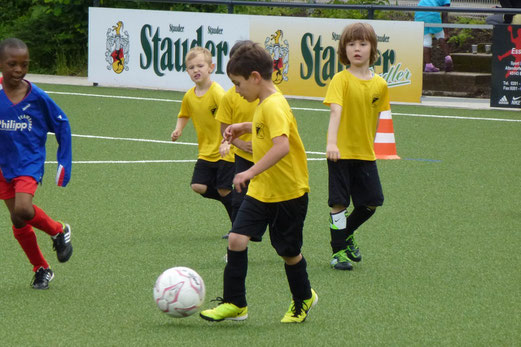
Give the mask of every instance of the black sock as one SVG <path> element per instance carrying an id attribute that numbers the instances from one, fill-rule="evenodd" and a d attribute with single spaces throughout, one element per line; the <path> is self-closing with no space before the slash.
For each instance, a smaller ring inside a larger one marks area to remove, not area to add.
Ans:
<path id="1" fill-rule="evenodd" d="M 206 198 L 213 199 L 219 201 L 221 201 L 221 197 L 217 190 L 213 187 L 207 186 L 207 189 L 205 193 L 204 193 L 200 195 Z"/>
<path id="2" fill-rule="evenodd" d="M 228 215 L 233 225 L 234 217 L 233 217 L 232 198 L 232 193 L 230 192 L 225 196 L 221 196 L 221 203 L 223 204 L 226 209 Z"/>
<path id="3" fill-rule="evenodd" d="M 243 251 L 232 251 L 228 249 L 227 252 L 227 265 L 225 266 L 224 275 L 223 296 L 224 302 L 232 303 L 239 307 L 247 307 L 245 282 L 247 273 L 248 261 L 247 249 Z"/>
<path id="4" fill-rule="evenodd" d="M 302 257 L 301 261 L 295 265 L 291 265 L 285 264 L 285 270 L 293 300 L 304 300 L 308 299 L 312 296 L 310 283 L 308 278 L 307 269 L 307 263 L 304 257 Z"/>
<path id="5" fill-rule="evenodd" d="M 348 216 L 346 224 L 346 237 L 351 236 L 358 228 L 361 225 L 369 219 L 375 212 L 375 210 L 365 206 L 361 206 L 359 207 L 355 207 L 352 213 Z"/>
<path id="6" fill-rule="evenodd" d="M 338 252 L 347 248 L 347 244 L 346 240 L 347 236 L 346 233 L 346 229 L 331 229 L 330 227 L 331 241 L 330 245 L 331 243 L 332 252 L 333 254 Z"/>

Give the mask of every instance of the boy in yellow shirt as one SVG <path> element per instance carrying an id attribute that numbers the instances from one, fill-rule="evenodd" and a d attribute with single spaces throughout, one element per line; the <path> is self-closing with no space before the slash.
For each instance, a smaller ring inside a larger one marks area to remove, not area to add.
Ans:
<path id="1" fill-rule="evenodd" d="M 328 203 L 331 208 L 330 220 L 331 245 L 333 254 L 330 263 L 331 267 L 338 270 L 352 270 L 352 262 L 361 262 L 361 255 L 357 244 L 354 239 L 354 231 L 374 214 L 376 207 L 382 205 L 384 199 L 376 163 L 374 143 L 380 113 L 391 113 L 387 83 L 383 78 L 377 75 L 369 68 L 377 59 L 377 38 L 374 30 L 368 23 L 354 23 L 345 28 L 340 38 L 338 52 L 340 62 L 345 65 L 349 65 L 349 69 L 336 73 L 329 86 L 323 103 L 330 106 L 330 118 L 327 137 L 327 147 L 326 152 L 329 176 L 329 196 Z M 347 209 L 351 199 L 355 208 L 348 217 Z"/>
<path id="2" fill-rule="evenodd" d="M 231 194 L 234 169 L 233 157 L 229 154 L 221 158 L 219 148 L 221 141 L 220 123 L 214 119 L 225 90 L 217 83 L 212 81 L 210 76 L 216 66 L 212 62 L 212 56 L 208 49 L 200 47 L 194 47 L 186 55 L 186 69 L 195 86 L 186 92 L 183 98 L 175 129 L 171 134 L 172 142 L 181 138 L 182 132 L 191 117 L 198 137 L 198 158 L 194 168 L 191 184 L 192 190 L 204 197 L 218 200 L 225 206 L 230 220 L 232 219 Z"/>
<path id="3" fill-rule="evenodd" d="M 247 193 L 238 212 L 228 239 L 227 262 L 224 272 L 224 281 L 222 302 L 217 307 L 200 312 L 200 316 L 207 321 L 243 320 L 248 317 L 245 283 L 248 264 L 247 247 L 250 240 L 260 242 L 268 226 L 271 243 L 278 255 L 283 257 L 285 270 L 293 300 L 281 322 L 286 323 L 299 323 L 305 321 L 310 309 L 318 302 L 318 296 L 311 286 L 308 278 L 306 261 L 301 253 L 303 225 L 307 211 L 309 186 L 306 153 L 298 132 L 296 121 L 285 98 L 275 87 L 271 79 L 273 71 L 273 59 L 259 44 L 241 46 L 230 60 L 227 66 L 228 75 L 236 87 L 237 92 L 249 102 L 259 99 L 259 105 L 255 111 L 252 122 L 233 124 L 228 127 L 224 134 L 226 140 L 230 142 L 246 133 L 252 133 L 253 167 L 234 176 L 233 185 L 240 192 L 245 188 L 246 182 L 250 181 Z"/>

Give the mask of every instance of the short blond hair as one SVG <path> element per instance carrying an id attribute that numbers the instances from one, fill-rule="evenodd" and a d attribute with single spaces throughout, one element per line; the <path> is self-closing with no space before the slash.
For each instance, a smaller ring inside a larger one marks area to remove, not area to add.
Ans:
<path id="1" fill-rule="evenodd" d="M 377 36 L 374 29 L 371 25 L 367 23 L 358 22 L 347 26 L 343 31 L 341 37 L 339 41 L 338 52 L 339 59 L 342 64 L 346 65 L 350 65 L 350 62 L 347 56 L 346 51 L 346 47 L 348 43 L 358 40 L 367 41 L 371 44 L 371 48 L 369 66 L 374 65 L 378 57 L 377 44 Z"/>
<path id="2" fill-rule="evenodd" d="M 198 55 L 203 55 L 206 62 L 210 65 L 212 64 L 212 55 L 210 51 L 206 48 L 205 48 L 197 46 L 189 50 L 185 57 L 185 62 L 187 62 L 193 59 Z"/>

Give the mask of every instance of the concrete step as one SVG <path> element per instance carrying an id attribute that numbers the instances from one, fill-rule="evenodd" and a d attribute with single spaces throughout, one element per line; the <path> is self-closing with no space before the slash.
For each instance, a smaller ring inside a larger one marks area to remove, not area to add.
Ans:
<path id="1" fill-rule="evenodd" d="M 482 98 L 490 98 L 491 73 L 458 72 L 458 71 L 454 72 L 423 73 L 423 95 L 428 96 L 446 96 L 459 97 Z"/>
<path id="2" fill-rule="evenodd" d="M 463 72 L 489 73 L 491 72 L 492 60 L 492 54 L 480 53 L 472 54 L 474 53 L 451 53 L 454 65 L 454 71 Z"/>

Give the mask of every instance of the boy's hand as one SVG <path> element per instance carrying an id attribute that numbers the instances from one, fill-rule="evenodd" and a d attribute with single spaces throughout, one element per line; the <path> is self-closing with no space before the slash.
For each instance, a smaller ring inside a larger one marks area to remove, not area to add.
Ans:
<path id="1" fill-rule="evenodd" d="M 243 188 L 246 188 L 246 183 L 251 180 L 254 176 L 251 172 L 250 170 L 246 170 L 235 175 L 233 182 L 234 187 L 237 191 L 237 192 L 241 193 Z"/>
<path id="2" fill-rule="evenodd" d="M 251 141 L 244 141 L 240 139 L 235 139 L 235 140 L 233 143 L 236 147 L 248 153 L 252 153 L 252 145 Z"/>
<path id="3" fill-rule="evenodd" d="M 220 145 L 219 148 L 219 152 L 221 156 L 221 157 L 225 157 L 230 151 L 230 145 L 227 141 L 223 140 Z"/>
<path id="4" fill-rule="evenodd" d="M 223 133 L 223 137 L 224 141 L 226 141 L 230 143 L 236 138 L 236 134 L 237 130 L 234 128 L 236 128 L 236 124 L 232 124 L 228 126 Z"/>
<path id="5" fill-rule="evenodd" d="M 326 157 L 327 159 L 335 162 L 339 159 L 340 159 L 340 153 L 338 148 L 336 144 L 328 144 L 327 146 L 326 153 Z"/>
<path id="6" fill-rule="evenodd" d="M 171 137 L 172 141 L 174 142 L 181 136 L 182 132 L 181 130 L 176 129 L 172 132 Z"/>

